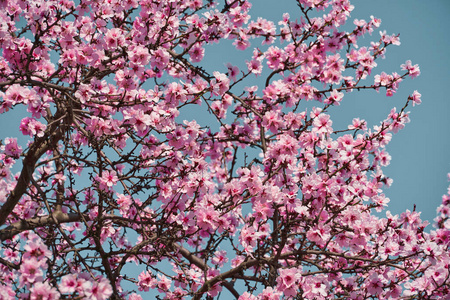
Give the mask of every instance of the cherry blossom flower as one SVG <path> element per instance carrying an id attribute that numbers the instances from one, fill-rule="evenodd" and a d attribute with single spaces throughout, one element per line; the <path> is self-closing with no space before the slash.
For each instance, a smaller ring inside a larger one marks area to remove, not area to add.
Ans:
<path id="1" fill-rule="evenodd" d="M 276 133 L 278 132 L 278 128 L 283 124 L 283 120 L 282 120 L 280 115 L 279 112 L 275 111 L 267 111 L 263 118 L 263 126 L 267 127 L 272 133 Z"/>
<path id="2" fill-rule="evenodd" d="M 255 296 L 247 292 L 244 293 L 237 299 L 242 300 L 255 300 L 259 299 Z"/>
<path id="3" fill-rule="evenodd" d="M 98 178 L 100 185 L 100 187 L 105 190 L 108 190 L 113 187 L 117 183 L 118 179 L 117 172 L 113 170 L 112 171 L 106 170 L 102 172 L 102 176 Z"/>
<path id="4" fill-rule="evenodd" d="M 263 66 L 262 68 L 261 60 L 259 59 L 252 59 L 251 61 L 247 61 L 246 63 L 247 65 L 248 71 L 256 75 L 257 76 L 261 74 Z"/>
<path id="5" fill-rule="evenodd" d="M 236 66 L 234 66 L 229 63 L 226 65 L 228 70 L 228 75 L 232 81 L 236 81 L 236 78 L 239 73 L 239 68 Z"/>
<path id="6" fill-rule="evenodd" d="M 7 300 L 12 299 L 10 300 L 15 299 L 16 293 L 15 293 L 10 285 L 2 285 L 2 287 L 0 290 L 0 299 L 4 299 Z"/>
<path id="7" fill-rule="evenodd" d="M 410 77 L 413 78 L 414 78 L 420 75 L 420 69 L 418 65 L 412 65 L 411 61 L 409 60 L 407 60 L 404 65 L 403 63 L 401 66 L 402 71 L 403 70 L 407 70 Z"/>
<path id="8" fill-rule="evenodd" d="M 46 129 L 46 125 L 41 123 L 38 121 L 32 118 L 26 117 L 27 118 L 23 118 L 20 125 L 20 129 L 24 135 L 28 135 L 31 137 L 35 136 L 40 137 L 44 136 L 44 132 Z"/>
<path id="9" fill-rule="evenodd" d="M 313 124 L 318 133 L 331 133 L 332 131 L 331 124 L 332 126 L 332 121 L 330 120 L 330 116 L 326 114 L 320 114 L 316 119 L 315 117 Z"/>
<path id="10" fill-rule="evenodd" d="M 15 138 L 5 138 L 4 142 L 4 146 L 2 146 L 2 150 L 4 151 L 6 155 L 11 156 L 11 157 L 16 159 L 19 158 L 19 157 L 22 152 L 22 147 L 17 144 L 17 139 Z"/>
<path id="11" fill-rule="evenodd" d="M 153 278 L 149 272 L 143 272 L 138 276 L 139 282 L 139 290 L 142 291 L 149 291 L 149 288 L 153 288 L 152 289 L 156 287 L 156 279 Z"/>
<path id="12" fill-rule="evenodd" d="M 30 300 L 37 300 L 41 299 L 52 300 L 60 299 L 60 295 L 56 288 L 52 287 L 46 282 L 42 283 L 43 282 L 36 282 L 30 289 Z"/>
<path id="13" fill-rule="evenodd" d="M 59 286 L 59 289 L 62 293 L 67 294 L 65 293 L 71 294 L 75 292 L 78 286 L 77 276 L 74 274 L 69 274 L 63 277 L 62 276 L 61 282 Z"/>
<path id="14" fill-rule="evenodd" d="M 143 300 L 143 298 L 139 295 L 135 293 L 132 293 L 128 298 L 128 300 Z"/>
<path id="15" fill-rule="evenodd" d="M 91 299 L 98 300 L 105 300 L 109 298 L 112 294 L 113 293 L 112 288 L 108 280 L 107 279 L 102 277 L 91 285 L 90 288 L 84 291 L 85 295 Z"/>
<path id="16" fill-rule="evenodd" d="M 229 88 L 230 79 L 225 74 L 217 72 L 213 72 L 215 79 L 214 78 L 211 82 L 212 92 L 214 95 L 219 95 L 221 96 L 225 94 L 225 93 Z"/>
<path id="17" fill-rule="evenodd" d="M 205 52 L 205 50 L 202 46 L 201 44 L 197 43 L 195 45 L 190 48 L 189 52 L 188 52 L 190 56 L 190 60 L 195 63 L 201 62 L 203 60 Z"/>
<path id="18" fill-rule="evenodd" d="M 24 257 L 26 258 L 30 257 L 34 257 L 39 260 L 42 261 L 42 259 L 47 258 L 51 259 L 51 252 L 48 248 L 40 238 L 36 237 L 35 239 L 30 239 L 24 247 L 25 252 Z"/>
<path id="19" fill-rule="evenodd" d="M 223 267 L 224 264 L 228 262 L 228 257 L 226 257 L 227 252 L 224 250 L 219 250 L 221 251 L 216 251 L 215 254 L 214 258 L 212 259 L 212 263 L 218 266 L 219 267 Z"/>
<path id="20" fill-rule="evenodd" d="M 341 92 L 336 91 L 338 90 L 333 90 L 330 94 L 330 96 L 326 99 L 325 103 L 330 104 L 340 105 L 339 104 L 345 95 Z"/>
<path id="21" fill-rule="evenodd" d="M 41 268 L 45 266 L 43 261 L 38 261 L 35 257 L 31 257 L 25 260 L 24 260 L 20 267 L 21 276 L 20 279 L 21 279 L 20 286 L 28 286 L 35 283 L 35 282 L 39 282 L 43 280 L 43 276 L 44 274 Z"/>
<path id="22" fill-rule="evenodd" d="M 412 100 L 413 104 L 413 106 L 421 104 L 422 100 L 421 102 L 421 94 L 419 92 L 415 91 L 414 91 L 412 95 L 409 99 Z"/>

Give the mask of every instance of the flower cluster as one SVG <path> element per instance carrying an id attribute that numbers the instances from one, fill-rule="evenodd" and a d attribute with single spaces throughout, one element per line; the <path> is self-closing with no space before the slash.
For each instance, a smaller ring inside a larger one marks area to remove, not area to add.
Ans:
<path id="1" fill-rule="evenodd" d="M 450 194 L 444 196 L 432 231 L 414 209 L 395 216 L 385 210 L 390 200 L 382 191 L 393 182 L 382 172 L 392 159 L 386 148 L 393 136 L 409 122 L 407 107 L 421 104 L 421 94 L 415 90 L 400 109 L 392 109 L 380 124 L 373 125 L 357 117 L 340 129 L 331 109 L 345 102 L 346 94 L 362 90 L 383 91 L 393 97 L 403 81 L 419 76 L 420 68 L 409 61 L 399 67 L 399 73 L 375 73 L 378 59 L 384 57 L 391 46 L 400 44 L 398 36 L 381 32 L 368 46 L 358 47 L 357 40 L 373 33 L 382 24 L 379 19 L 349 21 L 353 5 L 347 0 L 296 0 L 299 10 L 284 14 L 278 23 L 250 15 L 252 5 L 249 1 L 149 0 L 74 1 L 70 0 L 0 1 L 0 113 L 8 117 L 12 109 L 24 107 L 19 129 L 29 141 L 21 145 L 21 138 L 4 138 L 0 146 L 0 299 L 143 299 L 150 290 L 165 299 L 200 299 L 230 292 L 236 299 L 364 299 L 381 298 L 441 299 L 450 293 L 449 267 L 450 223 Z M 242 64 L 226 63 L 216 70 L 204 62 L 213 44 L 229 39 L 232 51 L 244 51 Z M 253 85 L 262 78 L 263 85 Z"/>

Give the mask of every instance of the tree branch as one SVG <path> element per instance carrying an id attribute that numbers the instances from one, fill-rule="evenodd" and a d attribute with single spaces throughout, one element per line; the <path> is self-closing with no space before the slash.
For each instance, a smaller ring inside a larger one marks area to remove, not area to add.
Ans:
<path id="1" fill-rule="evenodd" d="M 8 226 L 7 228 L 0 230 L 0 241 L 4 241 L 13 237 L 17 234 L 27 230 L 32 230 L 36 228 L 45 226 L 49 225 L 53 225 L 63 223 L 77 222 L 81 220 L 81 214 L 73 213 L 53 212 L 53 219 L 51 215 L 34 217 L 26 220 L 21 220 Z"/>
<path id="2" fill-rule="evenodd" d="M 5 202 L 0 209 L 0 226 L 4 224 L 26 190 L 32 178 L 36 163 L 43 154 L 48 150 L 54 148 L 58 141 L 61 139 L 62 135 L 58 128 L 58 124 L 53 122 L 52 126 L 49 126 L 43 136 L 36 139 L 35 141 L 30 147 L 23 161 L 23 167 L 16 185 L 14 189 L 10 194 Z"/>
<path id="3" fill-rule="evenodd" d="M 0 257 L 0 264 L 2 264 L 6 266 L 11 269 L 19 270 L 20 268 L 20 266 L 10 262 Z"/>
<path id="4" fill-rule="evenodd" d="M 190 251 L 178 244 L 174 243 L 173 246 L 178 250 L 181 255 L 187 259 L 190 263 L 195 265 L 200 268 L 204 271 L 207 271 L 208 267 L 206 263 L 201 259 L 190 252 Z M 232 284 L 229 282 L 224 280 L 220 283 L 226 288 L 238 299 L 240 295 L 234 288 Z M 197 299 L 198 295 L 197 295 L 192 299 Z M 200 297 L 203 292 L 199 293 Z M 202 288 L 206 286 L 204 284 L 204 286 Z"/>

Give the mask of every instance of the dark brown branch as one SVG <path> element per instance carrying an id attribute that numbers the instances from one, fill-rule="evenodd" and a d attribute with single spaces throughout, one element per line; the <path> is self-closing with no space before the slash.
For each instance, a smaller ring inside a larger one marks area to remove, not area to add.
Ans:
<path id="1" fill-rule="evenodd" d="M 28 80 L 13 80 L 2 82 L 0 82 L 0 87 L 7 86 L 14 84 L 26 85 L 33 86 L 38 86 L 46 89 L 51 88 L 62 92 L 67 91 L 73 92 L 73 88 L 67 86 L 63 86 L 56 84 L 48 82 L 35 80 L 31 79 L 26 79 Z"/>
<path id="2" fill-rule="evenodd" d="M 173 246 L 173 247 L 177 249 L 181 255 L 187 259 L 190 263 L 195 265 L 201 269 L 205 271 L 209 268 L 208 267 L 206 263 L 201 259 L 193 254 L 188 250 L 180 245 L 174 243 Z"/>
<path id="3" fill-rule="evenodd" d="M 195 265 L 204 271 L 207 271 L 208 267 L 206 263 L 201 259 L 193 254 L 188 250 L 180 245 L 174 243 L 173 246 L 178 250 L 181 255 L 187 259 L 190 263 Z M 237 299 L 239 298 L 240 294 L 236 291 L 231 283 L 224 280 L 222 280 L 221 284 L 231 292 L 236 298 Z M 192 299 L 197 299 L 197 295 Z M 201 292 L 199 295 L 200 295 L 201 298 Z"/>
<path id="4" fill-rule="evenodd" d="M 37 138 L 33 144 L 30 147 L 23 161 L 23 167 L 16 185 L 14 189 L 10 194 L 5 202 L 0 209 L 0 226 L 4 224 L 11 213 L 28 187 L 30 183 L 36 164 L 40 157 L 48 150 L 54 148 L 57 143 L 62 137 L 60 130 L 58 130 L 58 124 L 56 122 L 47 127 L 44 136 Z"/>
<path id="5" fill-rule="evenodd" d="M 32 230 L 36 228 L 41 227 L 63 223 L 77 222 L 81 220 L 81 215 L 76 213 L 72 213 L 54 212 L 51 217 L 50 215 L 34 217 L 26 220 L 22 220 L 12 224 L 4 229 L 0 230 L 0 241 L 4 241 L 13 237 L 17 234 L 27 230 Z"/>
<path id="6" fill-rule="evenodd" d="M 20 266 L 6 260 L 0 257 L 0 264 L 2 264 L 6 266 L 11 269 L 19 270 Z"/>

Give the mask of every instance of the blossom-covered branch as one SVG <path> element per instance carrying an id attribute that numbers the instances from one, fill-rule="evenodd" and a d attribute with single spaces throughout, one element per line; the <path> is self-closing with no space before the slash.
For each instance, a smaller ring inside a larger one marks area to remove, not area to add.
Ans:
<path id="1" fill-rule="evenodd" d="M 408 60 L 391 74 L 376 71 L 377 61 L 385 56 L 390 47 L 399 45 L 399 34 L 376 33 L 382 22 L 373 16 L 368 20 L 351 20 L 352 4 L 347 0 L 295 0 L 299 10 L 283 14 L 277 22 L 249 14 L 253 4 L 246 0 L 204 1 L 200 0 L 26 1 L 0 1 L 0 114 L 7 119 L 15 109 L 22 115 L 18 131 L 9 134 L 27 136 L 28 142 L 16 137 L 4 137 L 0 149 L 0 299 L 144 299 L 157 293 L 159 299 L 339 299 L 439 299 L 449 294 L 449 197 L 444 196 L 433 231 L 414 209 L 395 216 L 384 210 L 390 201 L 382 191 L 393 182 L 382 171 L 392 160 L 386 148 L 394 135 L 409 122 L 409 107 L 421 104 L 421 94 L 415 90 L 375 126 L 357 117 L 342 129 L 333 124 L 332 109 L 342 104 L 347 94 L 367 90 L 394 96 L 402 81 L 417 77 L 421 69 Z M 233 66 L 225 56 L 221 67 L 207 64 L 204 59 L 216 43 L 243 58 Z M 368 45 L 360 40 L 361 36 L 370 40 Z"/>

